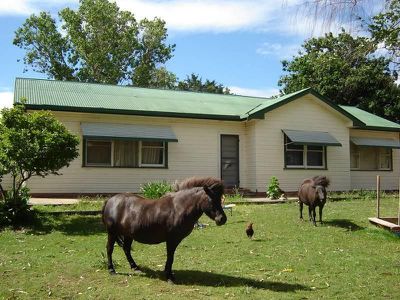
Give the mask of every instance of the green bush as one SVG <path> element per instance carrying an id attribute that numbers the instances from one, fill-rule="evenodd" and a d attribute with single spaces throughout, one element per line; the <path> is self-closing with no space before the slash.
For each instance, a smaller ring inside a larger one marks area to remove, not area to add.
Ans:
<path id="1" fill-rule="evenodd" d="M 28 203 L 29 199 L 29 189 L 26 187 L 19 188 L 18 195 L 14 195 L 12 190 L 5 192 L 6 198 L 0 201 L 0 226 L 15 225 L 21 225 L 27 223 L 31 220 L 32 216 Z"/>
<path id="2" fill-rule="evenodd" d="M 145 184 L 140 187 L 142 194 L 143 192 L 144 197 L 152 199 L 156 199 L 161 197 L 167 193 L 172 191 L 172 185 L 164 181 L 162 182 L 150 182 Z"/>
<path id="3" fill-rule="evenodd" d="M 281 196 L 282 192 L 281 188 L 280 190 L 278 179 L 274 176 L 272 176 L 270 180 L 269 184 L 267 187 L 267 193 L 266 191 L 267 197 L 268 197 L 272 199 L 277 199 Z"/>
<path id="4" fill-rule="evenodd" d="M 243 194 L 241 193 L 239 188 L 235 186 L 233 189 L 233 194 L 226 194 L 225 197 L 225 202 L 243 201 Z"/>

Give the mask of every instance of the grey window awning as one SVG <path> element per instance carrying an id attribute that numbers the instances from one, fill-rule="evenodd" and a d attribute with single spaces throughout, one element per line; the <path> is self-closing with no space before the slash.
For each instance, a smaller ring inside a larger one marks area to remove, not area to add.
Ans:
<path id="1" fill-rule="evenodd" d="M 178 141 L 174 133 L 170 127 L 150 125 L 117 124 L 109 123 L 81 123 L 81 129 L 84 137 L 97 138 L 101 139 L 108 138 L 117 139 L 138 140 L 159 141 L 176 142 Z"/>
<path id="2" fill-rule="evenodd" d="M 342 146 L 342 144 L 337 140 L 328 132 L 313 131 L 291 130 L 285 129 L 281 129 L 295 145 L 304 145 L 327 146 Z"/>
<path id="3" fill-rule="evenodd" d="M 352 143 L 353 143 L 358 146 L 382 147 L 391 148 L 395 148 L 400 149 L 400 142 L 393 139 L 375 138 L 367 138 L 355 137 L 351 137 L 350 139 Z"/>

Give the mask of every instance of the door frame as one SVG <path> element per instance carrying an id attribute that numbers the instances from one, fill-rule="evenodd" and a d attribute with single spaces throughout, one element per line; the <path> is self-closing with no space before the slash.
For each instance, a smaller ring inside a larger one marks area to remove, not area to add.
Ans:
<path id="1" fill-rule="evenodd" d="M 239 188 L 240 186 L 240 151 L 239 153 L 240 148 L 239 145 L 240 139 L 238 134 L 220 134 L 220 156 L 219 160 L 220 168 L 220 177 L 222 181 L 222 171 L 223 166 L 222 161 L 222 140 L 224 136 L 229 136 L 236 137 L 237 139 L 237 145 L 236 143 L 237 151 L 237 175 L 238 185 L 235 187 Z"/>

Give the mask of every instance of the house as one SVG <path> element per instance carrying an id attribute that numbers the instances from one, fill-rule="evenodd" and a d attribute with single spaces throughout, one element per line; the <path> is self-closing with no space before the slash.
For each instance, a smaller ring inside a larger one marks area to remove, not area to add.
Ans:
<path id="1" fill-rule="evenodd" d="M 320 174 L 328 176 L 331 180 L 330 190 L 343 191 L 358 189 L 375 189 L 376 174 L 381 175 L 382 188 L 388 190 L 398 189 L 400 173 L 400 125 L 354 107 L 338 106 L 312 89 L 306 89 L 277 98 L 263 98 L 199 93 L 96 84 L 24 78 L 17 78 L 15 83 L 14 102 L 26 97 L 26 107 L 30 110 L 50 110 L 70 130 L 80 137 L 80 156 L 67 168 L 61 170 L 62 176 L 49 176 L 45 178 L 33 178 L 27 183 L 33 194 L 69 194 L 138 192 L 141 185 L 147 182 L 164 180 L 171 182 L 191 176 L 213 176 L 222 178 L 227 186 L 236 186 L 263 193 L 271 176 L 277 176 L 283 191 L 296 191 L 304 178 Z"/>

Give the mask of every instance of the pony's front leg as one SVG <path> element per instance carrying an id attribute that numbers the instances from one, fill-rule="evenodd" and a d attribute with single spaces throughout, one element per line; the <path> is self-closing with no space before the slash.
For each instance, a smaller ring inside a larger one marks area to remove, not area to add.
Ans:
<path id="1" fill-rule="evenodd" d="M 316 215 L 315 206 L 313 206 L 312 211 L 312 217 L 314 226 L 318 226 L 316 224 Z"/>
<path id="2" fill-rule="evenodd" d="M 312 207 L 310 204 L 308 207 L 309 219 L 309 221 L 312 221 Z"/>
<path id="3" fill-rule="evenodd" d="M 319 221 L 322 225 L 322 215 L 323 205 L 320 205 L 319 208 Z"/>
<path id="4" fill-rule="evenodd" d="M 174 275 L 172 271 L 172 266 L 174 259 L 174 254 L 179 242 L 173 241 L 168 241 L 166 242 L 167 250 L 167 260 L 165 266 L 164 273 L 165 271 L 166 278 L 169 283 L 174 283 L 175 279 Z"/>

